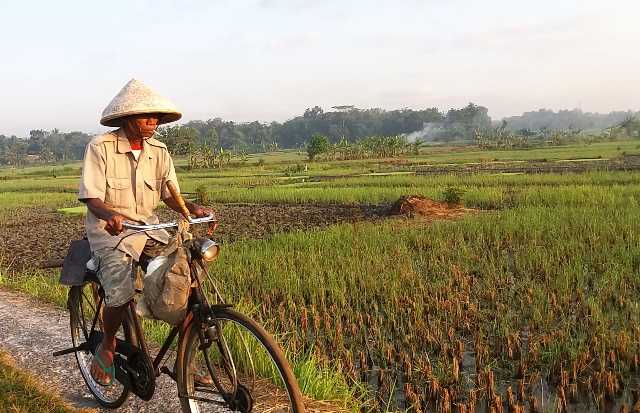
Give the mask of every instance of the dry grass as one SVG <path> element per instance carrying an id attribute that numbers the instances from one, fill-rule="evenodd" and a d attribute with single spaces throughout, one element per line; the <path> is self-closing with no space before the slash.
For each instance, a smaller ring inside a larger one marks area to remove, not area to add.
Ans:
<path id="1" fill-rule="evenodd" d="M 29 412 L 40 413 L 71 413 L 90 412 L 84 409 L 80 410 L 73 408 L 57 395 L 52 393 L 38 380 L 29 374 L 18 369 L 12 357 L 7 353 L 0 349 L 0 412 L 25 413 Z"/>

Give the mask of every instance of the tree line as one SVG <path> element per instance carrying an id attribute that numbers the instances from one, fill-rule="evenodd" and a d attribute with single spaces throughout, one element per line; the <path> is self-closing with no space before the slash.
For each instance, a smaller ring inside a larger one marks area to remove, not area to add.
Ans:
<path id="1" fill-rule="evenodd" d="M 82 132 L 71 132 L 63 133 L 56 129 L 50 131 L 40 130 L 31 130 L 30 135 L 27 139 L 19 138 L 15 136 L 8 137 L 4 135 L 0 135 L 0 165 L 22 166 L 31 161 L 47 163 L 54 162 L 63 162 L 82 159 L 86 144 L 90 141 L 91 136 Z"/>
<path id="2" fill-rule="evenodd" d="M 375 136 L 363 138 L 353 142 L 348 142 L 345 138 L 336 143 L 332 144 L 326 136 L 316 134 L 310 140 L 306 147 L 307 154 L 310 161 L 321 160 L 349 160 L 373 158 L 390 158 L 409 155 L 418 155 L 420 150 L 424 143 L 419 139 L 409 142 L 405 136 L 401 135 L 382 137 Z"/>
<path id="3" fill-rule="evenodd" d="M 490 118 L 486 107 L 471 103 L 461 108 L 453 108 L 443 113 L 436 108 L 387 110 L 379 109 L 359 109 L 349 105 L 337 106 L 326 112 L 318 106 L 306 109 L 302 114 L 282 123 L 277 122 L 265 123 L 256 121 L 240 123 L 217 118 L 204 121 L 200 120 L 158 128 L 159 139 L 166 143 L 172 154 L 189 156 L 194 165 L 225 165 L 232 156 L 291 148 L 306 149 L 313 136 L 321 136 L 337 148 L 332 153 L 339 157 L 348 152 L 354 157 L 364 157 L 376 152 L 372 147 L 374 141 L 382 148 L 402 137 L 406 146 L 416 141 L 460 141 L 489 146 L 521 146 L 534 135 L 543 140 L 556 130 L 578 130 L 607 127 L 625 124 L 627 136 L 637 136 L 637 123 L 632 112 L 612 112 L 606 115 L 580 112 L 579 110 L 554 112 L 544 109 L 505 119 L 496 126 Z M 62 132 L 55 130 L 32 130 L 27 138 L 0 135 L 0 164 L 19 166 L 31 161 L 50 162 L 62 162 L 81 159 L 90 136 L 82 132 Z"/>
<path id="4" fill-rule="evenodd" d="M 419 110 L 405 109 L 387 111 L 382 109 L 359 109 L 352 106 L 340 106 L 326 112 L 319 105 L 309 108 L 301 115 L 282 123 L 277 122 L 265 123 L 256 121 L 241 123 L 217 118 L 204 121 L 191 121 L 184 124 L 161 127 L 158 131 L 159 137 L 174 155 L 192 155 L 195 164 L 222 164 L 229 159 L 230 154 L 254 153 L 291 148 L 303 149 L 311 137 L 318 134 L 325 136 L 333 142 L 353 142 L 369 136 L 396 136 L 420 131 L 429 123 L 445 123 L 452 136 L 458 133 L 467 134 L 471 140 L 472 123 L 481 119 L 480 123 L 490 123 L 486 108 L 471 104 L 461 109 L 452 109 L 446 113 L 441 113 L 436 107 Z M 91 137 L 83 132 L 72 132 L 64 133 L 55 129 L 50 131 L 42 130 L 32 130 L 28 138 L 0 135 L 0 164 L 19 166 L 31 161 L 58 162 L 83 159 L 84 147 Z"/>
<path id="5" fill-rule="evenodd" d="M 540 110 L 526 112 L 519 116 L 508 117 L 504 119 L 507 129 L 514 131 L 523 130 L 535 131 L 544 130 L 561 130 L 565 129 L 582 130 L 602 130 L 621 123 L 640 115 L 640 112 L 626 111 L 614 111 L 605 114 L 585 112 L 579 109 L 554 111 L 547 109 L 538 109 Z"/>

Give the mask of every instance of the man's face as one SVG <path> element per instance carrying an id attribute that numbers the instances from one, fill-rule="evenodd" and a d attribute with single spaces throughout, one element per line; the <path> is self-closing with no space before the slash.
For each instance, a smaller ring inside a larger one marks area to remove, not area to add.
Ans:
<path id="1" fill-rule="evenodd" d="M 159 115 L 153 114 L 145 114 L 141 115 L 135 115 L 127 118 L 126 123 L 126 127 L 130 133 L 134 136 L 138 136 L 144 139 L 149 138 L 153 135 L 159 123 Z"/>

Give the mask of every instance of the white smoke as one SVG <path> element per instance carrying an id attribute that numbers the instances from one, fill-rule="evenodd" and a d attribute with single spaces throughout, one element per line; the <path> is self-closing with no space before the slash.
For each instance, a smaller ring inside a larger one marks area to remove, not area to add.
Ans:
<path id="1" fill-rule="evenodd" d="M 422 129 L 405 135 L 408 142 L 412 143 L 418 140 L 425 142 L 429 142 L 435 140 L 433 139 L 446 130 L 441 122 L 425 122 Z"/>

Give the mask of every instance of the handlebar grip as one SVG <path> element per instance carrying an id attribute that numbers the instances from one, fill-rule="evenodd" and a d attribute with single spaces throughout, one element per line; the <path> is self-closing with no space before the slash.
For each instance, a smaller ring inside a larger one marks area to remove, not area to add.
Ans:
<path id="1" fill-rule="evenodd" d="M 177 188 L 175 184 L 171 181 L 167 181 L 167 186 L 169 191 L 181 210 L 181 212 L 185 219 L 190 220 L 190 213 L 186 206 L 185 202 Z"/>

